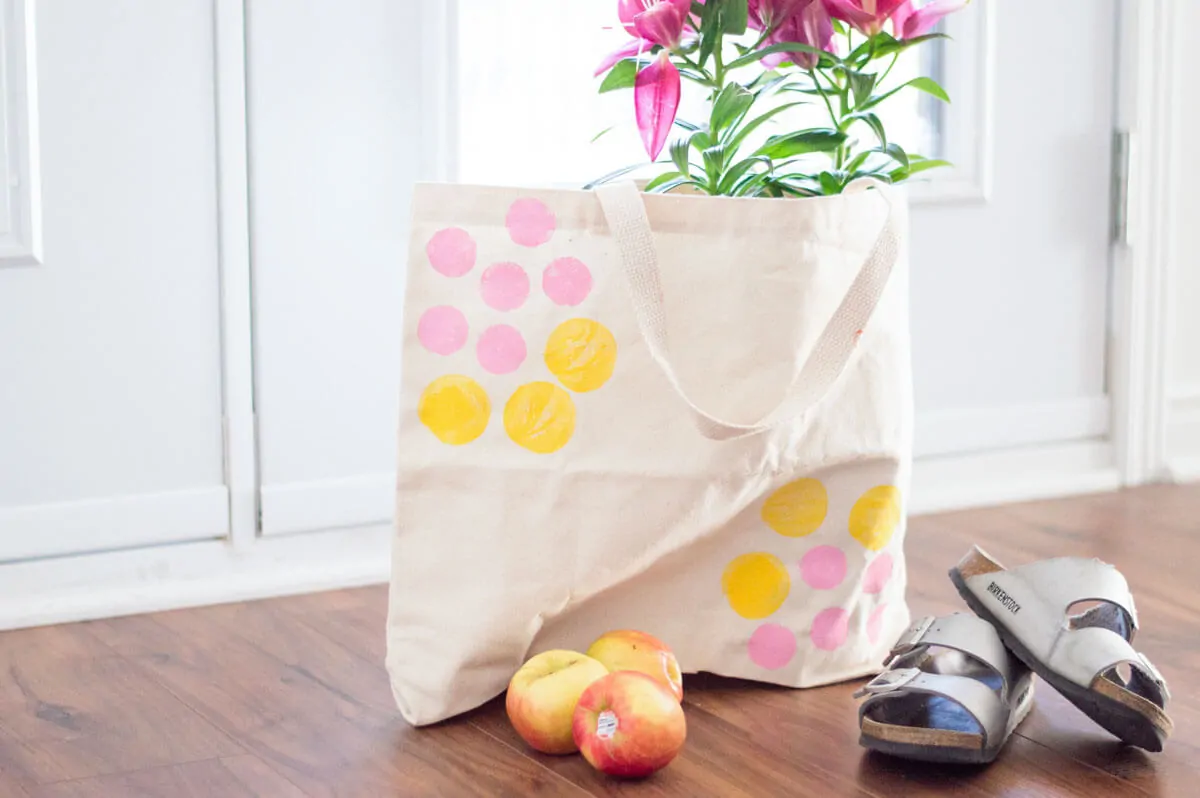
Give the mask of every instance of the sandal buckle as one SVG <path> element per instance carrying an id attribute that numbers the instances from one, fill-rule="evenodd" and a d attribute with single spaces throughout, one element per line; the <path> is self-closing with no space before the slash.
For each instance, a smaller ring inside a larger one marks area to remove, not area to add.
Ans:
<path id="1" fill-rule="evenodd" d="M 925 635 L 935 622 L 935 616 L 926 616 L 910 626 L 895 643 L 889 653 L 889 662 L 898 655 L 906 653 L 917 647 L 922 641 Z"/>
<path id="2" fill-rule="evenodd" d="M 880 694 L 894 691 L 908 684 L 920 675 L 921 671 L 916 668 L 899 668 L 899 669 L 884 671 L 873 679 L 854 694 L 855 698 L 870 694 Z"/>

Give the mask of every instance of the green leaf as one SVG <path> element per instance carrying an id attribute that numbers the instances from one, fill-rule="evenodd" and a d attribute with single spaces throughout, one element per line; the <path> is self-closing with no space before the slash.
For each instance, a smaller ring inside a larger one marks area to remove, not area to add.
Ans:
<path id="1" fill-rule="evenodd" d="M 721 130 L 731 124 L 736 124 L 747 112 L 755 100 L 755 95 L 736 83 L 728 84 L 718 97 L 713 106 L 710 130 L 719 135 Z"/>
<path id="2" fill-rule="evenodd" d="M 894 159 L 904 167 L 909 167 L 909 159 L 907 154 L 899 144 L 895 143 L 890 143 L 881 150 Z"/>
<path id="3" fill-rule="evenodd" d="M 645 191 L 651 191 L 655 188 L 673 180 L 686 176 L 685 173 L 674 171 L 667 171 L 650 180 L 643 189 Z"/>
<path id="4" fill-rule="evenodd" d="M 775 160 L 779 160 L 801 154 L 834 151 L 847 137 L 845 133 L 830 129 L 811 129 L 772 137 L 754 154 L 764 155 Z"/>
<path id="5" fill-rule="evenodd" d="M 632 59 L 623 59 L 612 67 L 601 84 L 599 90 L 601 94 L 617 90 L 634 87 L 639 69 L 638 62 Z"/>
<path id="6" fill-rule="evenodd" d="M 877 78 L 876 73 L 862 73 L 855 71 L 848 71 L 849 82 L 856 107 L 869 99 L 874 89 Z"/>
<path id="7" fill-rule="evenodd" d="M 846 171 L 851 172 L 856 172 L 877 150 L 867 150 L 860 153 L 851 160 L 846 166 Z"/>
<path id="8" fill-rule="evenodd" d="M 912 47 L 931 40 L 940 38 L 949 39 L 948 35 L 944 33 L 932 33 L 904 40 L 897 40 L 889 36 L 885 40 L 876 43 L 874 54 L 876 58 L 881 58 L 902 52 Z"/>
<path id="9" fill-rule="evenodd" d="M 736 182 L 757 164 L 764 164 L 769 170 L 771 165 L 770 159 L 763 157 L 750 157 L 739 162 L 728 169 L 722 177 L 717 190 L 718 194 L 725 195 L 729 194 Z"/>
<path id="10" fill-rule="evenodd" d="M 690 165 L 688 156 L 688 152 L 690 145 L 690 136 L 689 138 L 677 139 L 670 144 L 669 150 L 670 158 L 680 173 L 686 174 L 690 173 Z"/>
<path id="11" fill-rule="evenodd" d="M 700 31 L 699 66 L 703 69 L 708 59 L 713 53 L 718 45 L 721 37 L 721 11 L 724 0 L 707 0 L 703 13 Z"/>
<path id="12" fill-rule="evenodd" d="M 613 130 L 616 126 L 612 126 L 600 131 L 593 137 L 589 143 L 594 143 L 609 132 Z"/>
<path id="13" fill-rule="evenodd" d="M 911 161 L 909 167 L 900 167 L 892 171 L 889 175 L 893 182 L 900 182 L 914 175 L 927 170 L 936 168 L 952 166 L 951 162 L 935 159 L 928 159 L 917 161 Z"/>
<path id="14" fill-rule="evenodd" d="M 845 117 L 842 128 L 844 131 L 849 130 L 851 124 L 855 121 L 861 121 L 867 124 L 872 129 L 879 141 L 881 146 L 887 146 L 887 141 L 886 132 L 882 122 L 876 114 L 869 112 L 856 112 Z"/>
<path id="15" fill-rule="evenodd" d="M 908 85 L 930 94 L 948 103 L 950 102 L 950 97 L 938 82 L 928 77 L 919 77 L 909 81 Z"/>
<path id="16" fill-rule="evenodd" d="M 724 171 L 726 151 L 722 145 L 717 145 L 704 150 L 702 155 L 707 176 L 708 175 L 710 184 L 715 185 L 717 182 L 716 178 Z"/>
<path id="17" fill-rule="evenodd" d="M 949 103 L 950 99 L 940 85 L 929 77 L 917 77 L 881 95 L 875 96 L 860 106 L 859 110 L 866 110 L 876 107 L 906 87 L 911 86 L 927 92 Z"/>
<path id="18" fill-rule="evenodd" d="M 674 124 L 690 132 L 695 132 L 701 129 L 698 126 L 677 117 L 674 121 Z"/>
<path id="19" fill-rule="evenodd" d="M 828 171 L 822 171 L 818 177 L 822 192 L 828 195 L 839 194 L 841 193 L 843 186 L 840 180 L 835 175 Z"/>
<path id="20" fill-rule="evenodd" d="M 655 186 L 652 190 L 648 187 L 645 191 L 655 193 L 666 193 L 678 187 L 685 185 L 693 185 L 703 191 L 705 187 L 694 180 L 685 177 L 681 177 Z"/>
<path id="21" fill-rule="evenodd" d="M 736 151 L 745 139 L 758 128 L 775 116 L 792 108 L 809 104 L 807 101 L 797 101 L 778 106 L 753 119 L 742 126 L 727 144 L 731 151 Z"/>
<path id="22" fill-rule="evenodd" d="M 621 168 L 605 175 L 585 185 L 582 190 L 591 190 L 597 186 L 628 174 L 646 166 L 646 163 L 640 163 Z"/>
<path id="23" fill-rule="evenodd" d="M 837 57 L 825 51 L 807 44 L 796 42 L 785 42 L 760 49 L 734 60 L 726 65 L 726 69 L 734 69 L 749 65 L 768 55 L 778 53 L 802 53 L 813 54 L 829 59 L 838 64 L 843 63 Z"/>
<path id="24" fill-rule="evenodd" d="M 725 0 L 721 14 L 724 32 L 739 36 L 745 33 L 748 23 L 748 0 Z"/>

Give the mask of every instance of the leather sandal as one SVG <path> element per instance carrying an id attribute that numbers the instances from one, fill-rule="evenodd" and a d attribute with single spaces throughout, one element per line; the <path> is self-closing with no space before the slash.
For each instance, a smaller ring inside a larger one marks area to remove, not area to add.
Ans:
<path id="1" fill-rule="evenodd" d="M 859 708 L 860 744 L 869 749 L 904 758 L 932 762 L 991 763 L 1033 705 L 1033 681 L 1031 672 L 1006 649 L 995 629 L 987 621 L 964 612 L 944 616 L 923 618 L 912 625 L 893 646 L 883 672 L 854 695 L 867 698 Z"/>
<path id="2" fill-rule="evenodd" d="M 994 625 L 1005 645 L 1028 667 L 1104 728 L 1127 744 L 1160 752 L 1174 727 L 1165 710 L 1170 691 L 1158 669 L 1131 645 L 1138 628 L 1136 609 L 1125 578 L 1116 568 L 1095 558 L 1062 557 L 1007 569 L 976 545 L 949 574 L 970 609 Z M 1084 603 L 1095 606 L 1072 615 Z"/>

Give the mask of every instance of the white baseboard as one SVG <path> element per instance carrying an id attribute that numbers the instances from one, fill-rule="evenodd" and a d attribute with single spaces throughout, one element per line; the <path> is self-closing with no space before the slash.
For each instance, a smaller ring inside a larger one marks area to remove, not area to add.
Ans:
<path id="1" fill-rule="evenodd" d="M 1043 445 L 977 454 L 919 458 L 914 464 L 910 513 L 918 514 L 1115 490 L 1122 485 L 1111 443 L 1086 441 L 1066 444 Z"/>
<path id="2" fill-rule="evenodd" d="M 1107 396 L 1066 399 L 1033 404 L 936 411 L 917 414 L 915 421 L 915 453 L 918 458 L 996 450 L 1103 438 L 1108 435 L 1111 421 L 1111 403 Z"/>
<path id="3" fill-rule="evenodd" d="M 373 584 L 387 581 L 390 568 L 390 526 L 379 526 L 273 538 L 260 538 L 242 552 L 226 541 L 209 541 L 5 564 L 0 564 L 0 630 L 111 617 Z"/>
<path id="4" fill-rule="evenodd" d="M 0 507 L 0 562 L 91 551 L 100 551 L 182 541 L 222 538 L 228 534 L 229 526 L 228 492 L 223 486 L 189 490 L 27 506 Z"/>
<path id="5" fill-rule="evenodd" d="M 1169 405 L 1167 450 L 1168 454 L 1168 468 L 1171 478 L 1177 482 L 1200 481 L 1200 391 L 1173 398 Z"/>
<path id="6" fill-rule="evenodd" d="M 363 475 L 340 479 L 263 486 L 261 493 L 262 533 L 268 536 L 309 532 L 325 529 L 387 523 L 393 512 L 396 480 L 394 473 Z"/>

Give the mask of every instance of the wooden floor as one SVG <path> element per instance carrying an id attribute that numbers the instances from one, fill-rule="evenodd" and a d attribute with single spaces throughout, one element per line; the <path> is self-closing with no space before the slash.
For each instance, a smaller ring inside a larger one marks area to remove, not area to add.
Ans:
<path id="1" fill-rule="evenodd" d="M 383 669 L 385 590 L 374 588 L 0 633 L 0 797 L 183 796 L 584 796 L 588 795 L 709 796 L 1092 796 L 1200 796 L 1200 487 L 1152 487 L 1117 494 L 912 519 L 909 543 L 913 611 L 921 613 L 963 609 L 945 571 L 972 542 L 979 542 L 1006 563 L 1064 554 L 1097 556 L 1119 566 L 1131 582 L 1144 626 L 1138 643 L 1171 683 L 1176 732 L 1162 755 L 1124 748 L 1041 682 L 1035 710 L 993 766 L 979 768 L 923 766 L 868 754 L 858 747 L 853 683 L 805 691 L 774 689 L 715 678 L 693 677 L 685 685 L 689 738 L 680 759 L 644 783 L 617 783 L 594 773 L 580 757 L 548 758 L 530 754 L 509 727 L 499 702 L 437 727 L 414 731 L 398 717 Z"/>

